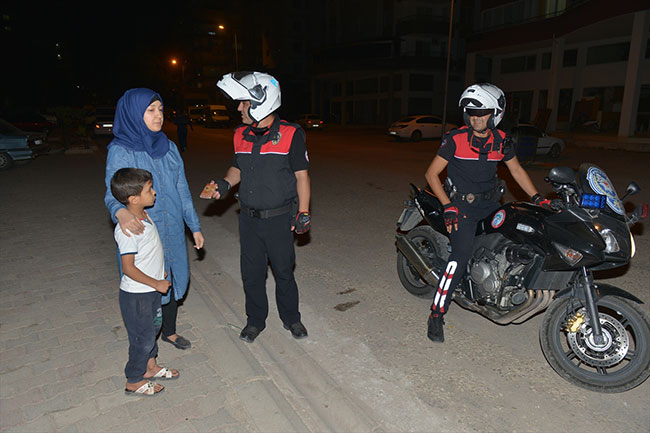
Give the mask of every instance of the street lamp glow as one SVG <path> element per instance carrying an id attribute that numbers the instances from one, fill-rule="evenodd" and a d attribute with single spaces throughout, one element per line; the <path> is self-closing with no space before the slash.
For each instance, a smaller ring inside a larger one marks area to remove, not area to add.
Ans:
<path id="1" fill-rule="evenodd" d="M 171 62 L 172 64 L 176 65 L 177 64 L 177 60 L 176 59 L 172 59 Z"/>
<path id="2" fill-rule="evenodd" d="M 235 65 L 237 71 L 239 69 L 238 64 L 238 49 L 237 32 L 233 31 L 234 37 L 234 41 L 235 61 Z M 218 27 L 219 30 L 226 30 L 225 26 L 220 24 Z"/>

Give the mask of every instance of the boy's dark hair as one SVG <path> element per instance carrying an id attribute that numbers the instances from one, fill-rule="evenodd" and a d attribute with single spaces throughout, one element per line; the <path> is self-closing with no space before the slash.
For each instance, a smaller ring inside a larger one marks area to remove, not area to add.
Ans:
<path id="1" fill-rule="evenodd" d="M 149 171 L 143 169 L 133 168 L 121 168 L 114 173 L 110 185 L 113 196 L 121 203 L 125 205 L 128 204 L 128 198 L 131 196 L 136 196 L 141 193 L 146 183 L 153 180 L 152 175 Z"/>

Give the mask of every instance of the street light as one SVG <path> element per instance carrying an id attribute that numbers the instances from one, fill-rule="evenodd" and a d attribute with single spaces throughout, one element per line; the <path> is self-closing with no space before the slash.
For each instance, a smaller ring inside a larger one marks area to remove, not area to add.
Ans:
<path id="1" fill-rule="evenodd" d="M 238 63 L 238 46 L 237 35 L 236 31 L 233 31 L 234 35 L 235 52 L 235 56 L 236 70 L 239 70 Z M 218 29 L 221 30 L 226 30 L 226 27 L 223 25 L 218 25 Z"/>
<path id="2" fill-rule="evenodd" d="M 176 58 L 172 58 L 170 62 L 174 67 L 180 64 L 181 68 L 180 92 L 180 99 L 175 102 L 180 103 L 181 107 L 184 107 L 185 101 L 185 80 L 184 76 L 185 64 L 188 62 L 185 60 L 177 60 Z"/>

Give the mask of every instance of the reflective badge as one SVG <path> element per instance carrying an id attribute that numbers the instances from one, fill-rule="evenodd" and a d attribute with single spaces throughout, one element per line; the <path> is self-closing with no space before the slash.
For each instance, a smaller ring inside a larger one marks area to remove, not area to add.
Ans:
<path id="1" fill-rule="evenodd" d="M 491 222 L 492 229 L 493 228 L 498 228 L 502 225 L 505 220 L 505 211 L 503 210 L 499 210 L 494 216 Z"/>
<path id="2" fill-rule="evenodd" d="M 603 195 L 607 197 L 606 202 L 611 209 L 618 214 L 624 215 L 625 213 L 623 206 L 614 189 L 611 182 L 605 173 L 600 169 L 596 167 L 592 167 L 588 169 L 587 178 L 590 186 L 595 193 Z"/>
<path id="3" fill-rule="evenodd" d="M 281 138 L 281 133 L 278 131 L 275 136 L 272 140 L 272 144 L 275 145 L 276 145 L 280 142 Z"/>

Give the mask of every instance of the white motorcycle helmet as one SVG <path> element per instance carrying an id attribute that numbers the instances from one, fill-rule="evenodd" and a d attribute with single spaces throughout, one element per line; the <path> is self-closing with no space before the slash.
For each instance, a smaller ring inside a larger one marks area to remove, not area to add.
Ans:
<path id="1" fill-rule="evenodd" d="M 471 128 L 468 110 L 492 110 L 492 115 L 488 121 L 488 129 L 494 129 L 498 125 L 503 118 L 506 105 L 506 100 L 503 91 L 497 86 L 487 83 L 470 85 L 462 94 L 459 100 L 459 107 L 462 107 L 464 121 L 467 126 Z"/>
<path id="2" fill-rule="evenodd" d="M 279 83 L 274 77 L 266 73 L 258 72 L 241 71 L 226 74 L 217 83 L 217 87 L 225 94 L 233 100 L 243 101 L 247 100 L 251 103 L 248 113 L 249 117 L 257 123 L 278 109 L 281 105 L 281 91 Z"/>

